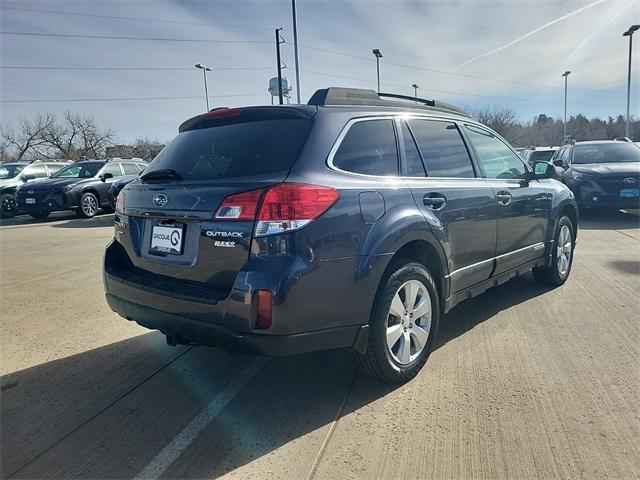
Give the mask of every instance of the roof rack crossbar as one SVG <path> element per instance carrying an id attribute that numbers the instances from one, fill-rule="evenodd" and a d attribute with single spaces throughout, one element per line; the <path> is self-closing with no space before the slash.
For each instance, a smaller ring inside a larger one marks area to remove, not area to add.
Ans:
<path id="1" fill-rule="evenodd" d="M 417 97 L 403 95 L 390 93 L 378 92 L 378 96 L 411 101 L 433 107 L 437 106 L 435 100 L 430 100 Z"/>

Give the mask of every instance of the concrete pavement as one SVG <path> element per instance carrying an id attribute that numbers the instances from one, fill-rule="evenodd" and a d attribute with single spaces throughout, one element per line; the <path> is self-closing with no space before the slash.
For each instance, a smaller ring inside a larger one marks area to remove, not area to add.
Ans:
<path id="1" fill-rule="evenodd" d="M 640 229 L 637 214 L 584 217 L 571 278 L 564 287 L 552 290 L 540 287 L 529 274 L 462 304 L 443 319 L 437 349 L 417 379 L 399 388 L 378 384 L 359 374 L 348 352 L 336 351 L 286 358 L 264 359 L 199 347 L 168 347 L 159 333 L 147 331 L 111 313 L 104 301 L 100 272 L 102 252 L 112 233 L 112 214 L 83 220 L 64 215 L 39 223 L 22 216 L 0 225 L 2 313 L 0 449 L 2 478 L 212 478 L 382 478 L 638 478 L 640 469 Z"/>

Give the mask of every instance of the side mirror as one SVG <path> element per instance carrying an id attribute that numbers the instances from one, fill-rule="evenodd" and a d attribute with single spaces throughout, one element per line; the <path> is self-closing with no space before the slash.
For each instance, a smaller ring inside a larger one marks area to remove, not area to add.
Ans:
<path id="1" fill-rule="evenodd" d="M 99 178 L 102 182 L 104 182 L 108 179 L 113 178 L 113 174 L 108 172 L 101 174 Z"/>
<path id="2" fill-rule="evenodd" d="M 557 159 L 553 161 L 553 165 L 560 167 L 564 167 L 563 162 L 561 159 Z"/>
<path id="3" fill-rule="evenodd" d="M 36 179 L 36 176 L 31 174 L 26 174 L 22 176 L 21 179 L 24 182 L 28 182 L 28 181 Z"/>
<path id="4" fill-rule="evenodd" d="M 555 174 L 555 168 L 553 164 L 548 162 L 542 161 L 538 161 L 534 163 L 534 174 L 537 179 L 545 179 L 554 178 Z"/>

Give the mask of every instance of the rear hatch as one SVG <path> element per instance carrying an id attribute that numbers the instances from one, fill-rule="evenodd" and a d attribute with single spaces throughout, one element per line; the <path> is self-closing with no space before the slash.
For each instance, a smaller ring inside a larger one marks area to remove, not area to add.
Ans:
<path id="1" fill-rule="evenodd" d="M 140 270 L 168 277 L 189 284 L 204 284 L 221 291 L 229 291 L 238 272 L 247 260 L 254 228 L 255 214 L 262 192 L 266 187 L 283 182 L 298 157 L 310 129 L 315 109 L 307 107 L 251 107 L 243 109 L 219 109 L 187 121 L 181 127 L 180 134 L 153 160 L 140 179 L 125 186 L 118 208 L 128 225 L 121 242 L 133 264 Z"/>

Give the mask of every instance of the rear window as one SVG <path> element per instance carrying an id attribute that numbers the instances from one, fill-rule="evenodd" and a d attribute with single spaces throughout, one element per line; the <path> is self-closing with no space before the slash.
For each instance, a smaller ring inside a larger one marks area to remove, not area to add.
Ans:
<path id="1" fill-rule="evenodd" d="M 164 148 L 145 170 L 146 174 L 157 170 L 172 169 L 179 173 L 184 180 L 223 179 L 227 178 L 263 175 L 290 170 L 297 158 L 311 126 L 311 120 L 299 118 L 295 119 L 278 119 L 236 123 L 182 132 Z"/>
<path id="2" fill-rule="evenodd" d="M 528 160 L 532 163 L 536 161 L 549 161 L 555 152 L 555 151 L 551 150 L 547 150 L 549 151 L 535 151 L 530 154 Z"/>
<path id="3" fill-rule="evenodd" d="M 577 164 L 600 163 L 640 162 L 640 148 L 632 143 L 624 142 L 617 142 L 615 143 L 592 144 L 584 145 L 575 145 L 574 150 L 572 163 Z"/>

